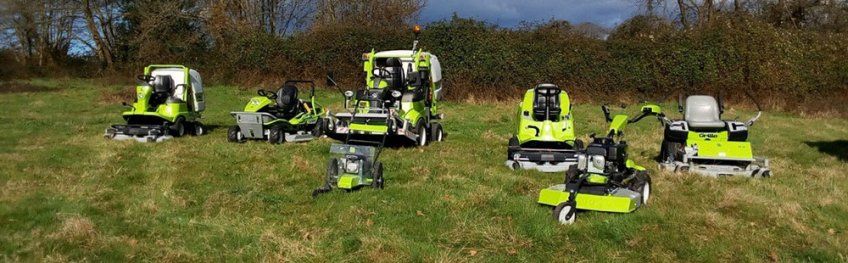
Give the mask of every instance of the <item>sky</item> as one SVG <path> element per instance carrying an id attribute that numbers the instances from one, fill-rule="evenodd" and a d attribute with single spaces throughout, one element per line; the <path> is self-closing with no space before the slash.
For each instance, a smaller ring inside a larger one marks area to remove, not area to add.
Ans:
<path id="1" fill-rule="evenodd" d="M 503 27 L 514 27 L 522 21 L 535 22 L 543 22 L 552 19 L 566 20 L 574 24 L 589 22 L 608 28 L 614 27 L 635 14 L 639 11 L 639 6 L 635 0 L 428 0 L 420 18 L 424 23 L 450 18 L 455 11 L 461 17 L 467 17 L 484 20 Z"/>

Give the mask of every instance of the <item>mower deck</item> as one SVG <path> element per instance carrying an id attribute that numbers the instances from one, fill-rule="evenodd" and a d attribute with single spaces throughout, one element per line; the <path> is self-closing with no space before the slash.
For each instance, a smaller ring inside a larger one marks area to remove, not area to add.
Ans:
<path id="1" fill-rule="evenodd" d="M 642 198 L 641 194 L 625 188 L 616 188 L 606 193 L 599 192 L 587 187 L 585 190 L 581 189 L 576 198 L 577 209 L 607 212 L 624 213 L 628 213 L 632 212 L 642 205 L 641 202 Z M 558 184 L 542 190 L 541 191 L 538 199 L 538 203 L 551 206 L 556 206 L 561 203 L 568 201 L 570 195 L 566 188 L 566 184 Z"/>
<path id="2" fill-rule="evenodd" d="M 348 132 L 355 135 L 383 135 L 387 133 L 391 135 L 401 136 L 414 141 L 418 140 L 418 135 L 410 130 L 409 122 L 403 121 L 398 125 L 393 125 L 390 123 L 386 123 L 386 119 L 398 120 L 393 112 L 386 113 L 359 113 L 355 114 L 354 122 L 350 123 L 346 126 L 335 125 L 334 132 L 338 134 L 347 134 Z M 336 118 L 341 120 L 350 119 L 352 114 L 348 112 L 342 112 L 335 115 Z"/>
<path id="3" fill-rule="evenodd" d="M 756 157 L 752 160 L 708 159 L 710 158 L 704 158 L 690 157 L 683 160 L 689 160 L 686 162 L 676 161 L 672 163 L 660 163 L 658 168 L 675 172 L 689 172 L 710 177 L 735 176 L 752 177 L 757 178 L 770 177 L 771 173 L 768 159 Z M 736 162 L 739 164 L 722 164 L 721 162 Z"/>
<path id="4" fill-rule="evenodd" d="M 161 142 L 173 138 L 173 136 L 169 135 L 165 126 L 161 125 L 112 125 L 112 127 L 106 129 L 104 137 L 120 141 L 129 140 L 135 140 L 139 142 Z"/>
<path id="5" fill-rule="evenodd" d="M 561 150 L 555 149 L 546 149 L 520 148 L 509 156 L 505 164 L 513 170 L 524 169 L 534 169 L 543 172 L 562 172 L 567 170 L 572 165 L 577 164 L 577 151 L 565 149 Z"/>

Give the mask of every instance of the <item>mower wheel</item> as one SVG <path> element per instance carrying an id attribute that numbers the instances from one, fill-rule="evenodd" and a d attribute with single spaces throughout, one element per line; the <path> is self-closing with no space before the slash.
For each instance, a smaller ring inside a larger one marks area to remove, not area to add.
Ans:
<path id="1" fill-rule="evenodd" d="M 430 138 L 429 138 L 431 142 L 440 142 L 444 140 L 444 131 L 441 124 L 439 123 L 432 123 L 430 129 Z"/>
<path id="2" fill-rule="evenodd" d="M 235 126 L 231 126 L 228 130 L 227 140 L 230 142 L 235 142 L 239 143 L 244 142 L 244 138 L 242 134 L 238 125 L 233 125 Z"/>
<path id="3" fill-rule="evenodd" d="M 569 225 L 574 223 L 577 215 L 575 206 L 567 202 L 562 202 L 556 206 L 553 210 L 553 215 L 554 219 L 560 223 L 565 225 Z"/>
<path id="4" fill-rule="evenodd" d="M 174 123 L 169 127 L 172 135 L 175 137 L 180 137 L 184 136 L 186 131 L 185 122 L 184 118 L 180 117 L 176 119 L 178 120 Z"/>
<path id="5" fill-rule="evenodd" d="M 324 123 L 324 119 L 319 118 L 316 122 L 314 128 L 313 126 L 312 135 L 317 138 L 322 136 L 324 133 L 325 125 Z"/>
<path id="6" fill-rule="evenodd" d="M 270 144 L 280 144 L 284 142 L 284 135 L 282 129 L 279 127 L 271 127 L 270 130 L 267 140 Z"/>
<path id="7" fill-rule="evenodd" d="M 205 134 L 205 128 L 203 124 L 199 122 L 196 122 L 192 124 L 193 132 L 192 130 L 192 135 L 196 136 L 200 136 Z"/>
<path id="8" fill-rule="evenodd" d="M 382 163 L 378 161 L 373 169 L 372 186 L 373 188 L 382 189 L 384 188 L 383 167 Z"/>
<path id="9" fill-rule="evenodd" d="M 426 146 L 429 142 L 428 134 L 428 130 L 423 120 L 419 120 L 419 123 L 417 128 L 418 134 L 417 146 Z"/>
<path id="10" fill-rule="evenodd" d="M 632 190 L 636 191 L 638 193 L 642 196 L 641 204 L 642 206 L 647 205 L 648 201 L 649 201 L 652 189 L 652 184 L 650 176 L 648 175 L 646 171 L 638 171 L 636 178 L 635 186 Z"/>

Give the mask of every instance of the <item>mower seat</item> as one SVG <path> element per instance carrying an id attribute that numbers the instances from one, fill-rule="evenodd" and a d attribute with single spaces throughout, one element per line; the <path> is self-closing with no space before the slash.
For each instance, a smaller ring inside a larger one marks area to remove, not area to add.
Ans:
<path id="1" fill-rule="evenodd" d="M 533 118 L 537 121 L 544 121 L 548 120 L 553 121 L 558 121 L 558 118 L 561 112 L 559 96 L 561 91 L 555 84 L 539 84 L 534 89 L 535 91 L 533 103 Z"/>
<path id="2" fill-rule="evenodd" d="M 277 117 L 285 119 L 289 119 L 295 116 L 299 112 L 300 106 L 300 102 L 298 99 L 298 92 L 296 87 L 291 85 L 285 85 L 279 89 L 277 93 L 276 104 L 277 109 L 276 113 Z"/>
<path id="3" fill-rule="evenodd" d="M 154 108 L 163 103 L 169 102 L 170 95 L 174 88 L 174 82 L 171 76 L 165 75 L 159 75 L 155 77 L 151 84 L 153 92 L 149 100 L 149 105 Z"/>
<path id="4" fill-rule="evenodd" d="M 712 129 L 723 128 L 727 125 L 720 118 L 721 111 L 716 99 L 711 96 L 699 95 L 695 95 L 687 97 L 684 118 L 690 128 L 695 130 L 700 129 Z"/>

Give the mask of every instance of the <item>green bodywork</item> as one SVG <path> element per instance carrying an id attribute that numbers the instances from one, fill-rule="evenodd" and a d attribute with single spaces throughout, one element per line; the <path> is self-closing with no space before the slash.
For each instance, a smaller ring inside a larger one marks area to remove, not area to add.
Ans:
<path id="1" fill-rule="evenodd" d="M 728 132 L 724 131 L 723 132 L 711 133 L 697 132 L 689 131 L 686 144 L 690 147 L 697 147 L 698 151 L 698 157 L 714 159 L 754 160 L 753 154 L 750 142 L 728 141 Z"/>
<path id="2" fill-rule="evenodd" d="M 609 212 L 628 213 L 633 211 L 637 208 L 637 204 L 636 200 L 627 197 L 610 195 L 578 194 L 575 199 L 577 209 Z M 538 203 L 551 206 L 555 206 L 561 203 L 568 201 L 570 193 L 565 190 L 565 184 L 559 184 L 542 190 L 539 196 Z"/>
<path id="3" fill-rule="evenodd" d="M 131 109 L 123 112 L 122 116 L 127 119 L 133 116 L 149 116 L 158 117 L 169 122 L 176 122 L 177 118 L 182 117 L 187 121 L 192 122 L 197 120 L 202 115 L 198 112 L 192 111 L 191 112 L 186 102 L 178 103 L 163 103 L 159 105 L 154 109 L 149 109 L 149 102 L 150 98 L 153 93 L 153 87 L 146 85 L 136 85 L 136 91 L 137 97 L 135 102 L 131 105 Z M 183 90 L 183 97 L 186 98 L 191 94 L 191 77 L 189 68 L 181 65 L 170 65 L 165 64 L 161 65 L 150 65 L 144 68 L 144 75 L 150 75 L 154 69 L 169 68 L 180 68 L 184 73 L 185 83 L 175 83 L 178 85 L 183 84 L 187 86 Z"/>
<path id="4" fill-rule="evenodd" d="M 299 126 L 315 124 L 321 117 L 321 116 L 326 114 L 326 110 L 321 105 L 316 103 L 314 97 L 310 97 L 310 102 L 313 107 L 297 114 L 290 119 L 274 118 L 263 123 L 264 126 L 277 125 Z M 268 107 L 274 107 L 277 103 L 273 100 L 264 96 L 255 96 L 246 104 L 243 111 L 246 112 L 262 112 Z"/>
<path id="5" fill-rule="evenodd" d="M 409 102 L 401 102 L 397 112 L 399 117 L 407 121 L 413 127 L 417 126 L 419 121 L 428 120 L 427 110 L 424 100 Z M 409 57 L 392 56 L 372 51 L 363 55 L 363 70 L 366 74 L 365 82 L 368 88 L 375 88 L 374 82 L 376 79 L 373 73 L 375 66 L 375 60 L 378 58 L 389 58 L 410 59 Z M 351 123 L 349 127 L 352 131 L 362 131 L 374 134 L 386 133 L 388 130 L 386 123 L 370 121 L 367 123 Z M 412 54 L 412 74 L 417 74 L 421 69 L 430 69 L 430 61 L 431 55 L 420 49 Z M 439 105 L 437 98 L 434 93 L 437 83 L 432 80 L 432 75 L 428 74 L 430 85 L 428 88 L 429 97 L 433 99 L 429 107 L 430 114 L 434 115 L 438 113 Z M 368 113 L 371 102 L 366 101 L 359 101 L 358 109 L 358 113 Z M 389 84 L 383 79 L 376 87 L 381 89 L 386 88 Z M 415 86 L 407 86 L 407 90 L 416 90 Z"/>
<path id="6" fill-rule="evenodd" d="M 572 142 L 576 139 L 572 116 L 571 115 L 571 106 L 569 96 L 564 92 L 559 92 L 559 100 L 561 112 L 557 121 L 546 120 L 542 121 L 538 121 L 533 118 L 533 102 L 535 94 L 534 89 L 530 89 L 525 92 L 521 105 L 518 110 L 519 125 L 515 133 L 520 145 L 530 141 L 553 142 Z M 538 136 L 537 133 L 536 128 L 538 128 Z"/>

